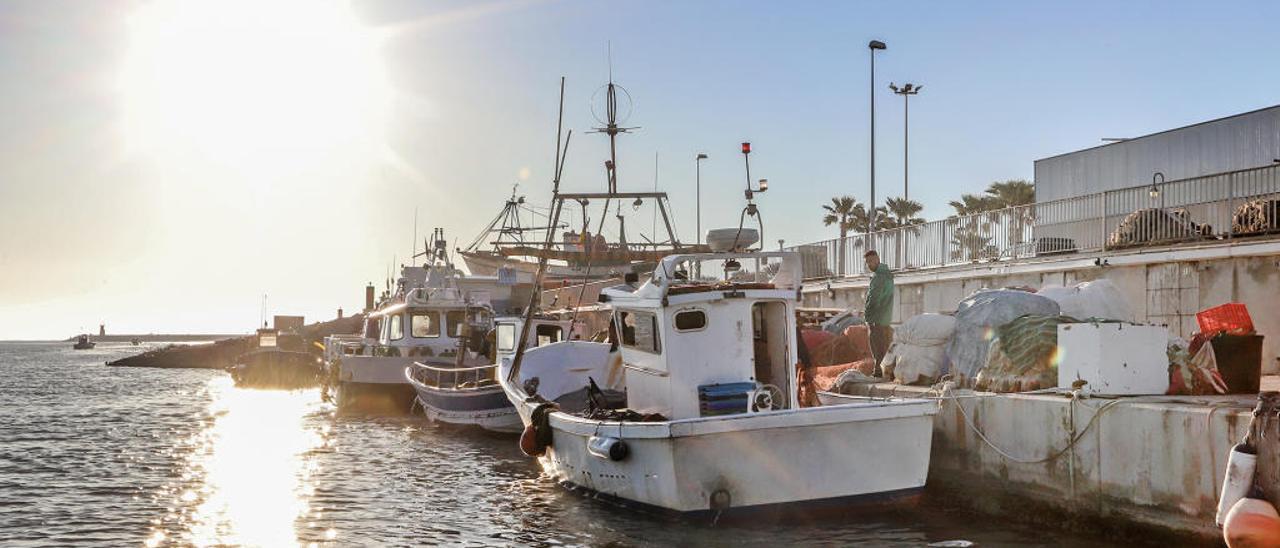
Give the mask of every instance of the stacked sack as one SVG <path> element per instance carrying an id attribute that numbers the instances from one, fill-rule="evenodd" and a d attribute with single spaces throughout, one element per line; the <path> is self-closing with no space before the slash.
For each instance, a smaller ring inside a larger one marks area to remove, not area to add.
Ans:
<path id="1" fill-rule="evenodd" d="M 880 363 L 885 376 L 900 384 L 931 384 L 936 382 L 946 368 L 946 345 L 950 342 L 956 327 L 956 318 L 948 315 L 928 313 L 911 317 L 895 330 L 894 341 Z"/>
<path id="2" fill-rule="evenodd" d="M 990 344 L 988 362 L 976 379 L 977 390 L 997 392 L 1023 392 L 1055 387 L 1058 381 L 1057 354 L 1058 326 L 1065 323 L 1078 323 L 1077 319 L 1060 315 L 1045 316 L 1039 315 L 1025 315 L 995 328 L 995 336 Z"/>
<path id="3" fill-rule="evenodd" d="M 950 372 L 957 380 L 963 382 L 967 379 L 973 379 L 987 363 L 989 350 L 997 328 L 1025 315 L 1056 316 L 1061 312 L 1058 303 L 1044 296 L 1019 290 L 999 289 L 981 289 L 959 303 L 955 319 L 954 335 L 947 347 L 946 356 L 949 363 L 949 371 L 944 369 L 943 374 Z"/>
<path id="4" fill-rule="evenodd" d="M 1039 290 L 1037 294 L 1051 299 L 1059 304 L 1060 314 L 1084 320 L 1095 319 L 1134 322 L 1134 313 L 1121 292 L 1110 280 L 1100 279 L 1092 281 L 1079 283 L 1070 287 L 1054 286 L 1047 286 Z"/>

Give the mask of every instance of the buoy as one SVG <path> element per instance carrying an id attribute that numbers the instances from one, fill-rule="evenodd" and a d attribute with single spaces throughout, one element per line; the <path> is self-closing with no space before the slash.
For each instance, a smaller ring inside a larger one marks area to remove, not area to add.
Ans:
<path id="1" fill-rule="evenodd" d="M 1226 517 L 1223 529 L 1224 540 L 1229 548 L 1280 548 L 1280 514 L 1269 502 L 1259 499 L 1243 498 L 1234 504 Z"/>
<path id="2" fill-rule="evenodd" d="M 1224 524 L 1227 514 L 1238 501 L 1245 497 L 1253 484 L 1257 458 L 1256 452 L 1246 444 L 1241 443 L 1234 446 L 1230 452 L 1215 519 L 1215 523 L 1221 528 Z"/>
<path id="3" fill-rule="evenodd" d="M 545 454 L 545 447 L 539 447 L 537 440 L 537 429 L 531 424 L 525 428 L 520 437 L 519 444 L 521 451 L 526 455 L 532 457 L 539 457 Z"/>

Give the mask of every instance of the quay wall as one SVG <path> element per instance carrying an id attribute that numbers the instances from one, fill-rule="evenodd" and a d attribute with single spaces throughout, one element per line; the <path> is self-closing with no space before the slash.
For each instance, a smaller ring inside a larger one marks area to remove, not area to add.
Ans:
<path id="1" fill-rule="evenodd" d="M 1036 288 L 1052 285 L 1067 285 L 1104 278 L 1113 282 L 1123 293 L 1138 322 L 1166 325 L 1173 334 L 1188 337 L 1198 330 L 1195 315 L 1198 311 L 1228 302 L 1246 303 L 1257 331 L 1264 336 L 1263 374 L 1280 373 L 1280 241 L 1268 239 L 1256 241 L 1227 241 L 1202 245 L 1144 249 L 1121 252 L 1082 253 L 1013 261 L 992 261 L 940 268 L 895 271 L 895 295 L 893 315 L 895 324 L 923 312 L 953 312 L 960 300 L 978 289 L 1022 286 Z M 802 291 L 802 306 L 862 309 L 868 278 L 861 276 L 807 281 Z"/>
<path id="2" fill-rule="evenodd" d="M 1064 395 L 975 393 L 966 390 L 943 400 L 935 422 L 928 484 L 931 492 L 978 510 L 1015 519 L 1125 535 L 1164 533 L 1172 538 L 1213 542 L 1222 535 L 1214 523 L 1217 499 L 1229 451 L 1246 433 L 1255 396 L 1229 396 L 1172 398 L 1158 397 L 1072 399 Z M 884 384 L 864 385 L 860 395 L 938 396 L 927 388 Z"/>

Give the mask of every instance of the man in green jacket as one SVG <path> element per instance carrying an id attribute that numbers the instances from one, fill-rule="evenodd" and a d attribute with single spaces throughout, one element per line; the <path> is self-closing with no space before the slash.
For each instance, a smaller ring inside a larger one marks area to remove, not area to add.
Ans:
<path id="1" fill-rule="evenodd" d="M 869 327 L 870 347 L 875 362 L 874 377 L 883 377 L 881 362 L 893 340 L 893 331 L 891 325 L 894 294 L 894 282 L 892 273 L 889 267 L 881 262 L 878 253 L 874 250 L 869 250 L 864 255 L 867 271 L 873 274 L 867 291 L 864 312 L 864 318 Z"/>

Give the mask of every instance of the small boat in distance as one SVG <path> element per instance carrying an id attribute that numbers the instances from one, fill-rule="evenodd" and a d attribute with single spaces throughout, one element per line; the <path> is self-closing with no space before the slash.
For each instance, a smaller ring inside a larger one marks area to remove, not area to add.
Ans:
<path id="1" fill-rule="evenodd" d="M 130 340 L 132 346 L 137 346 L 141 345 L 141 339 L 137 337 L 135 337 Z"/>
<path id="2" fill-rule="evenodd" d="M 76 341 L 73 345 L 73 349 L 79 350 L 95 349 L 96 343 L 90 340 L 88 334 L 82 334 L 77 337 Z"/>

